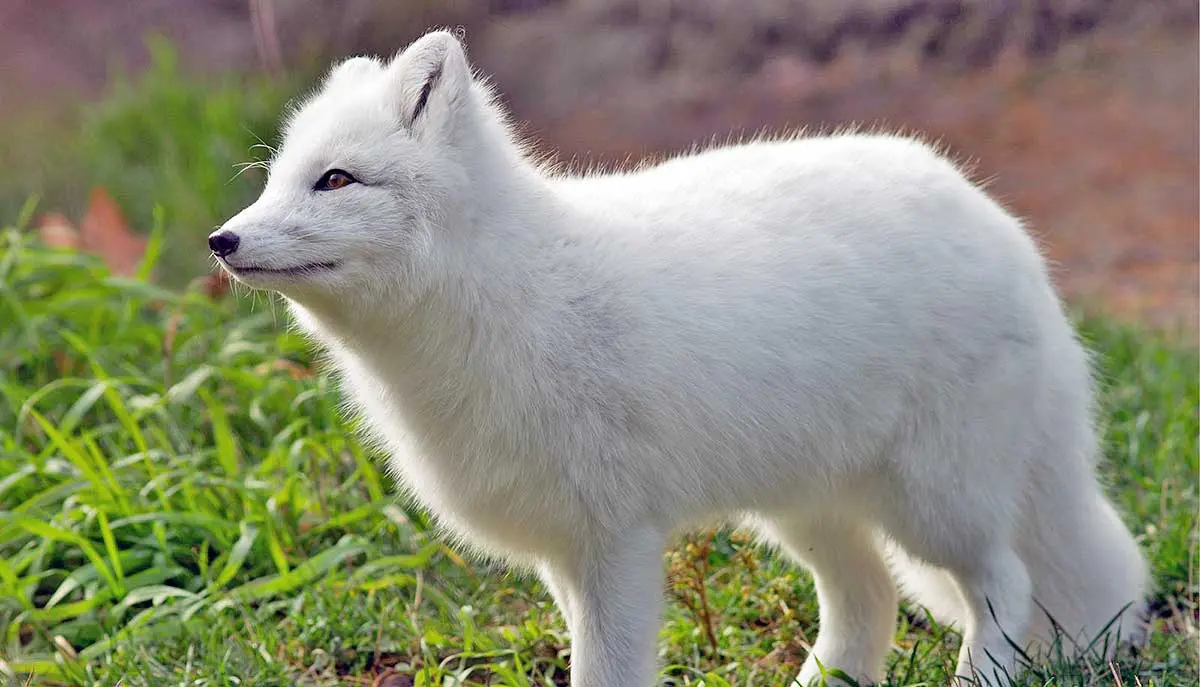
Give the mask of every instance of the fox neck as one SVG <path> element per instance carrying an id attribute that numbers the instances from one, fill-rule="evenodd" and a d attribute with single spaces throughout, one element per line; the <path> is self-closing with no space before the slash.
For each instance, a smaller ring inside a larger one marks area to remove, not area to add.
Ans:
<path id="1" fill-rule="evenodd" d="M 403 294 L 394 286 L 383 285 L 350 298 L 310 299 L 291 305 L 301 325 L 327 346 L 343 366 L 355 366 L 381 385 L 380 391 L 406 415 L 444 426 L 498 423 L 497 409 L 529 404 L 512 404 L 511 398 L 533 400 L 536 370 L 543 356 L 540 321 L 558 308 L 562 295 L 542 287 L 538 268 L 554 235 L 549 219 L 562 216 L 543 178 L 531 166 L 514 175 L 511 167 L 503 174 L 496 173 L 473 197 L 472 207 L 453 218 L 455 225 L 440 227 L 439 247 L 432 259 L 434 277 Z"/>

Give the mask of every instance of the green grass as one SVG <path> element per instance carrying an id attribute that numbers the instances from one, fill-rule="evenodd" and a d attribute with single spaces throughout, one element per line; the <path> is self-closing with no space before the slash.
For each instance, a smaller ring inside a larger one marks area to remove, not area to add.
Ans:
<path id="1" fill-rule="evenodd" d="M 0 193 L 0 209 L 16 226 L 0 234 L 0 683 L 115 685 L 362 685 L 389 667 L 412 675 L 416 685 L 564 685 L 568 644 L 562 621 L 537 581 L 464 561 L 432 534 L 426 514 L 396 499 L 381 461 L 358 443 L 327 377 L 314 369 L 308 346 L 287 328 L 283 310 L 264 298 L 216 301 L 182 286 L 206 266 L 202 242 L 210 227 L 252 198 L 262 180 L 253 171 L 233 182 L 234 163 L 253 158 L 250 145 L 273 141 L 277 114 L 294 90 L 244 76 L 200 83 L 180 75 L 168 48 L 159 45 L 154 69 L 144 78 L 119 83 L 108 97 L 80 112 L 60 139 L 39 139 L 14 128 L 0 138 L 0 158 L 37 161 Z M 1154 565 L 1158 629 L 1148 650 L 1113 667 L 1094 661 L 1037 665 L 1021 685 L 1195 685 L 1197 681 L 1197 533 L 1200 364 L 1196 348 L 1150 333 L 1087 317 L 1080 323 L 1104 373 L 1105 480 Z M 783 685 L 795 674 L 816 631 L 817 609 L 809 576 L 734 534 L 708 531 L 680 540 L 667 557 L 670 602 L 661 637 L 663 685 Z M 28 193 L 42 193 L 50 206 L 76 211 L 91 184 L 108 185 L 138 227 L 152 232 L 147 262 L 136 279 L 116 279 L 91 257 L 45 249 L 32 237 Z M 948 629 L 924 627 L 905 609 L 890 662 L 888 685 L 943 685 L 953 667 L 959 637 Z"/>
<path id="2" fill-rule="evenodd" d="M 0 654 L 10 675 L 34 672 L 49 684 L 201 685 L 348 684 L 389 664 L 414 673 L 418 684 L 546 685 L 562 683 L 567 642 L 561 621 L 537 582 L 464 563 L 428 530 L 426 516 L 389 496 L 391 483 L 347 427 L 325 375 L 308 376 L 309 352 L 270 302 L 210 301 L 204 294 L 164 290 L 140 279 L 115 279 L 90 257 L 40 248 L 29 233 L 12 229 L 0 238 L 0 479 Z M 1196 351 L 1176 348 L 1149 334 L 1090 319 L 1083 330 L 1099 352 L 1105 379 L 1107 480 L 1154 565 L 1161 616 L 1151 649 L 1117 666 L 1125 684 L 1187 685 L 1198 679 L 1195 647 L 1198 363 Z M 693 535 L 669 555 L 672 599 L 662 637 L 666 685 L 780 685 L 795 672 L 816 629 L 816 605 L 808 576 L 732 534 Z M 890 684 L 942 684 L 953 666 L 956 634 L 904 624 L 891 660 Z M 1030 684 L 1111 684 L 1109 665 L 1044 666 Z"/>

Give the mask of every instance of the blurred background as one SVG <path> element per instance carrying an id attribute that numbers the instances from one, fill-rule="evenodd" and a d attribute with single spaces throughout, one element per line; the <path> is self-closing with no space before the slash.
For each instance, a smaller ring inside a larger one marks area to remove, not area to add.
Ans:
<path id="1" fill-rule="evenodd" d="M 1197 322 L 1200 263 L 1197 2 L 1184 0 L 411 0 L 405 2 L 286 0 L 0 0 L 0 154 L 10 175 L 0 194 L 0 210 L 8 222 L 32 194 L 40 195 L 39 216 L 54 211 L 77 223 L 96 185 L 106 188 L 135 231 L 145 231 L 159 203 L 170 235 L 161 271 L 169 282 L 207 271 L 202 241 L 208 230 L 251 198 L 263 179 L 255 169 L 232 181 L 234 164 L 264 156 L 254 142 L 274 142 L 278 113 L 287 100 L 303 93 L 331 59 L 362 51 L 389 54 L 431 26 L 462 27 L 473 61 L 493 78 L 527 134 L 563 157 L 618 165 L 702 142 L 766 130 L 827 129 L 852 123 L 913 132 L 945 142 L 956 155 L 971 160 L 999 198 L 1029 221 L 1059 267 L 1058 279 L 1074 302 L 1162 325 Z"/>

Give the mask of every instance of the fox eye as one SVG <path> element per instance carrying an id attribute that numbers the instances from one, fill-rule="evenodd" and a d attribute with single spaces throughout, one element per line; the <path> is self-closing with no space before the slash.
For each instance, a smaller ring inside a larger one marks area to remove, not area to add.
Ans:
<path id="1" fill-rule="evenodd" d="M 332 169 L 324 173 L 324 174 L 314 186 L 313 190 L 318 191 L 325 191 L 336 190 L 357 182 L 353 176 L 343 170 L 337 169 Z"/>

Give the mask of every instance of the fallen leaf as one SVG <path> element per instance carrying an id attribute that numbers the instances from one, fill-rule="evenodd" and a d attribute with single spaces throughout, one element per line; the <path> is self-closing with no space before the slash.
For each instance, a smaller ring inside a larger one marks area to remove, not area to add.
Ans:
<path id="1" fill-rule="evenodd" d="M 230 285 L 230 278 L 228 273 L 221 269 L 206 276 L 203 286 L 205 293 L 212 299 L 216 300 L 223 296 L 229 291 Z"/>
<path id="2" fill-rule="evenodd" d="M 94 187 L 91 192 L 88 207 L 81 221 L 82 249 L 99 256 L 115 275 L 130 276 L 134 274 L 145 251 L 146 239 L 134 233 L 114 200 L 104 187 Z"/>
<path id="3" fill-rule="evenodd" d="M 372 687 L 412 687 L 415 683 L 411 677 L 389 669 L 376 677 Z"/>
<path id="4" fill-rule="evenodd" d="M 81 241 L 80 233 L 65 216 L 57 212 L 50 212 L 42 217 L 38 227 L 39 237 L 44 244 L 53 248 L 78 249 Z"/>
<path id="5" fill-rule="evenodd" d="M 211 299 L 218 300 L 229 292 L 231 284 L 229 274 L 222 270 L 219 270 L 193 278 L 188 284 L 186 290 L 190 292 L 200 290 Z"/>
<path id="6" fill-rule="evenodd" d="M 277 359 L 268 363 L 261 363 L 254 368 L 255 374 L 262 376 L 273 371 L 282 371 L 286 372 L 295 380 L 299 380 L 309 378 L 313 376 L 312 370 L 307 367 L 286 359 Z"/>

